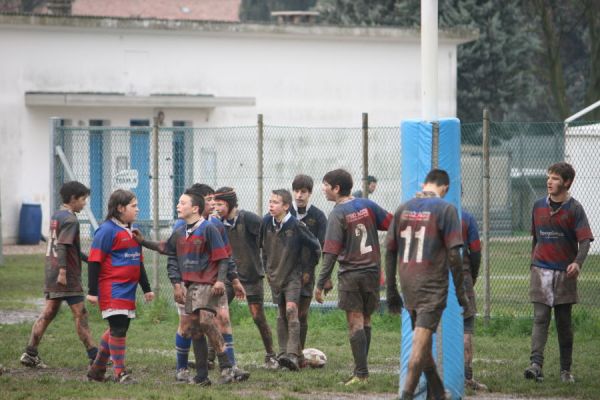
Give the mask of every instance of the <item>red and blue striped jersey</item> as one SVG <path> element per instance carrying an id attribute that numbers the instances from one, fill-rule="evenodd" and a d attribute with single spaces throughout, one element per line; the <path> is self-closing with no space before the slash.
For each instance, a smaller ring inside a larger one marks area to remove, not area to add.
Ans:
<path id="1" fill-rule="evenodd" d="M 387 230 L 392 219 L 392 215 L 374 202 L 365 198 L 357 198 L 336 205 L 329 215 L 323 248 L 323 252 L 338 255 L 339 269 L 340 274 L 349 270 L 374 269 L 378 271 L 381 257 L 377 230 Z"/>
<path id="2" fill-rule="evenodd" d="M 481 252 L 481 244 L 476 220 L 472 215 L 463 209 L 461 215 L 462 233 L 462 237 L 464 242 L 463 251 L 463 263 L 467 265 L 471 263 L 470 256 L 471 254 Z"/>
<path id="3" fill-rule="evenodd" d="M 461 227 L 456 208 L 451 204 L 438 197 L 431 197 L 426 195 L 409 200 L 398 208 L 395 214 L 387 236 L 387 250 L 398 255 L 398 267 L 402 291 L 406 308 L 412 310 L 435 310 L 445 307 L 449 284 L 447 255 L 449 250 L 463 245 Z"/>
<path id="4" fill-rule="evenodd" d="M 98 291 L 100 310 L 121 309 L 134 310 L 136 290 L 140 277 L 140 272 L 143 259 L 141 247 L 126 229 L 109 220 L 101 224 L 95 233 L 88 260 L 90 262 L 96 262 L 100 264 L 100 271 L 98 279 Z"/>
<path id="5" fill-rule="evenodd" d="M 587 239 L 593 241 L 593 235 L 584 210 L 581 204 L 572 197 L 567 200 L 554 212 L 550 206 L 548 197 L 537 200 L 534 204 L 532 214 L 532 226 L 531 230 L 535 244 L 532 256 L 532 265 L 542 268 L 556 270 L 565 271 L 568 265 L 575 261 L 578 250 L 578 242 Z"/>
<path id="6" fill-rule="evenodd" d="M 185 223 L 177 224 L 170 239 L 166 243 L 167 248 L 166 250 L 167 254 L 176 254 L 177 262 L 177 268 L 169 271 L 169 276 L 172 282 L 183 281 L 187 283 L 192 282 L 206 284 L 213 284 L 217 281 L 218 273 L 218 265 L 221 260 L 228 259 L 230 250 L 225 246 L 221 235 L 213 222 L 203 220 L 194 230 L 188 233 Z"/>

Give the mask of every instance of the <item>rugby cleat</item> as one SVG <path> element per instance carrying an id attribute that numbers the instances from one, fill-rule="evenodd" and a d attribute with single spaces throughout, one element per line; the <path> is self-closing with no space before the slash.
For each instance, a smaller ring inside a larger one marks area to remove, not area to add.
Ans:
<path id="1" fill-rule="evenodd" d="M 25 366 L 30 368 L 34 368 L 43 369 L 48 368 L 46 364 L 45 365 L 39 356 L 40 355 L 37 355 L 33 356 L 25 352 L 21 355 L 20 360 L 21 364 Z"/>
<path id="2" fill-rule="evenodd" d="M 524 377 L 527 379 L 531 379 L 536 381 L 537 382 L 542 382 L 544 378 L 543 375 L 542 368 L 539 364 L 535 363 L 532 363 L 529 367 L 525 369 L 524 373 Z"/>
<path id="3" fill-rule="evenodd" d="M 563 370 L 560 372 L 560 376 L 561 382 L 566 383 L 571 383 L 571 384 L 575 383 L 575 379 L 571 372 L 566 370 Z"/>

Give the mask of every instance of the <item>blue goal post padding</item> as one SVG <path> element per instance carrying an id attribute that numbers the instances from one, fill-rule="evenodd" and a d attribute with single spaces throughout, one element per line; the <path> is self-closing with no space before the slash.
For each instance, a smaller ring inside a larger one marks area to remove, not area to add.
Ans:
<path id="1" fill-rule="evenodd" d="M 449 273 L 450 282 L 447 306 L 443 314 L 441 324 L 441 348 L 439 352 L 437 333 L 433 338 L 433 355 L 446 389 L 452 394 L 452 399 L 461 399 L 464 395 L 464 361 L 462 309 L 457 302 L 453 280 Z M 427 174 L 431 170 L 432 156 L 432 122 L 413 120 L 405 120 L 401 125 L 402 189 L 402 202 L 409 200 L 420 190 Z M 445 200 L 456 206 L 460 214 L 461 184 L 461 172 L 460 121 L 455 118 L 439 120 L 439 139 L 438 168 L 446 170 L 450 177 L 450 188 Z M 412 344 L 412 328 L 409 314 L 403 309 L 402 316 L 402 327 L 400 365 L 400 394 L 404 386 Z M 415 399 L 426 399 L 426 383 L 423 375 L 415 393 L 420 393 Z"/>

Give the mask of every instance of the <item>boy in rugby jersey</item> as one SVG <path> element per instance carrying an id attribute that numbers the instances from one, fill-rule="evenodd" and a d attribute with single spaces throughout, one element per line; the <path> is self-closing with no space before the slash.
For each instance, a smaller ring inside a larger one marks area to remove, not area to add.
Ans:
<path id="1" fill-rule="evenodd" d="M 125 368 L 126 338 L 131 319 L 135 318 L 136 300 L 136 290 L 139 283 L 144 293 L 145 300 L 150 302 L 154 298 L 143 263 L 142 249 L 135 239 L 132 230 L 132 225 L 136 218 L 139 210 L 136 195 L 128 190 L 118 189 L 111 194 L 108 204 L 108 213 L 106 219 L 95 232 L 88 261 L 88 282 L 89 290 L 87 298 L 90 303 L 99 305 L 103 318 L 108 321 L 109 327 L 101 337 L 99 351 L 87 374 L 89 380 L 103 381 L 109 357 L 113 364 L 113 381 L 119 383 L 131 383 L 135 381 Z"/>
<path id="2" fill-rule="evenodd" d="M 320 256 L 320 245 L 317 239 L 302 222 L 298 221 L 289 211 L 292 205 L 292 197 L 289 191 L 282 189 L 272 191 L 269 201 L 269 215 L 264 217 L 260 233 L 260 244 L 264 266 L 273 296 L 273 301 L 278 307 L 277 330 L 280 353 L 278 359 L 280 366 L 287 368 L 294 371 L 299 369 L 299 358 L 302 353 L 300 341 L 300 323 L 298 317 L 298 305 L 300 301 L 303 275 L 313 269 Z"/>
<path id="3" fill-rule="evenodd" d="M 233 293 L 241 299 L 245 296 L 244 290 L 238 278 L 236 265 L 231 259 L 231 249 L 225 228 L 219 219 L 212 214 L 214 207 L 214 190 L 208 185 L 196 183 L 187 190 L 188 194 L 193 194 L 203 199 L 203 208 L 201 212 L 202 218 L 216 227 L 224 244 L 225 249 L 228 255 L 228 267 L 227 278 L 225 282 L 226 288 L 230 286 Z M 250 374 L 237 366 L 234 350 L 233 337 L 229 311 L 227 293 L 220 297 L 215 321 L 222 335 L 226 348 L 226 352 L 232 365 L 231 369 L 234 381 L 243 381 L 248 379 Z M 189 352 L 192 342 L 192 337 L 188 334 L 189 330 L 190 316 L 182 305 L 178 305 L 179 322 L 176 337 L 177 364 L 176 371 L 176 380 L 182 382 L 190 381 L 188 362 Z M 165 242 L 155 243 L 144 239 L 140 232 L 136 232 L 137 238 L 143 246 L 170 256 L 168 267 L 168 271 L 177 270 L 177 260 L 174 246 L 168 247 Z M 213 369 L 215 358 L 215 352 L 212 347 L 208 347 L 205 336 L 194 343 L 194 353 L 199 352 L 204 359 L 207 352 L 208 364 L 201 363 L 195 366 L 203 370 L 197 376 L 207 376 L 208 371 L 203 371 L 204 367 Z M 181 217 L 174 225 L 174 232 L 186 223 Z M 196 380 L 199 385 L 210 384 L 208 380 Z M 175 285 L 173 275 L 169 274 L 171 280 Z M 181 288 L 185 293 L 185 287 Z M 202 347 L 196 349 L 197 345 Z"/>
<path id="4" fill-rule="evenodd" d="M 327 219 L 324 213 L 314 205 L 309 203 L 313 189 L 313 180 L 309 175 L 299 174 L 293 179 L 292 186 L 294 199 L 293 206 L 290 210 L 291 214 L 306 225 L 311 232 L 319 241 L 321 248 L 323 248 L 327 223 Z M 302 277 L 302 288 L 299 306 L 300 335 L 301 349 L 305 348 L 308 326 L 308 318 L 315 282 L 315 272 L 314 267 L 311 270 L 309 267 Z M 301 355 L 300 366 L 306 367 L 306 362 Z"/>
<path id="5" fill-rule="evenodd" d="M 217 228 L 203 216 L 205 205 L 204 197 L 193 187 L 188 189 L 181 195 L 177 207 L 178 216 L 182 222 L 177 224 L 170 238 L 164 242 L 154 242 L 139 238 L 143 246 L 169 255 L 167 271 L 173 287 L 175 301 L 185 309 L 180 314 L 180 320 L 185 319 L 183 337 L 191 337 L 196 359 L 196 376 L 190 381 L 203 387 L 211 384 L 208 374 L 208 362 L 207 339 L 216 350 L 221 370 L 220 384 L 231 383 L 236 379 L 231 362 L 226 351 L 226 345 L 220 332 L 215 317 L 225 294 L 225 283 L 229 269 L 229 253 Z"/>
<path id="6" fill-rule="evenodd" d="M 85 307 L 81 279 L 82 259 L 88 261 L 81 252 L 79 222 L 75 214 L 80 212 L 85 206 L 90 190 L 80 182 L 72 181 L 62 185 L 60 192 L 63 203 L 62 207 L 54 213 L 51 219 L 45 267 L 45 307 L 33 326 L 29 341 L 24 353 L 20 356 L 20 362 L 27 367 L 36 368 L 46 368 L 38 354 L 38 346 L 46 330 L 57 314 L 63 300 L 67 302 L 73 314 L 77 334 L 84 345 L 90 360 L 94 360 L 98 350 L 92 339 L 88 323 L 88 313 Z"/>
<path id="7" fill-rule="evenodd" d="M 262 220 L 259 216 L 249 211 L 238 208 L 238 202 L 235 190 L 230 187 L 221 187 L 215 194 L 215 209 L 221 218 L 226 229 L 232 249 L 232 256 L 237 267 L 239 279 L 246 292 L 246 298 L 249 310 L 261 336 L 265 350 L 265 368 L 270 369 L 277 369 L 279 365 L 273 349 L 273 343 L 272 334 L 264 312 L 264 286 L 263 282 L 264 274 L 264 269 L 260 259 L 260 255 L 258 239 Z"/>
<path id="8" fill-rule="evenodd" d="M 441 399 L 446 398 L 443 383 L 438 373 L 432 354 L 432 335 L 436 330 L 446 305 L 449 285 L 448 272 L 448 262 L 452 273 L 457 297 L 460 305 L 466 308 L 468 304 L 463 285 L 462 261 L 460 253 L 460 249 L 463 244 L 460 221 L 455 207 L 442 199 L 449 189 L 450 180 L 446 170 L 434 169 L 427 174 L 421 193 L 417 193 L 416 197 L 401 205 L 395 213 L 386 238 L 386 269 L 387 297 L 391 312 L 399 311 L 401 303 L 396 284 L 396 275 L 398 270 L 404 299 L 404 306 L 410 314 L 413 331 L 412 347 L 405 384 L 401 396 L 402 400 L 412 399 L 422 371 L 427 378 L 428 398 Z"/>
<path id="9" fill-rule="evenodd" d="M 532 257 L 530 269 L 530 297 L 534 310 L 534 321 L 532 331 L 530 365 L 524 372 L 525 378 L 539 381 L 543 380 L 544 351 L 547 340 L 552 309 L 554 309 L 560 356 L 560 380 L 565 383 L 575 383 L 575 378 L 571 372 L 573 345 L 573 333 L 571 319 L 572 305 L 578 302 L 577 280 L 590 247 L 590 242 L 594 240 L 585 212 L 581 204 L 569 194 L 569 190 L 575 177 L 575 169 L 567 162 L 560 162 L 550 166 L 547 171 L 547 197 L 537 200 L 534 204 L 532 214 Z"/>
<path id="10" fill-rule="evenodd" d="M 387 230 L 392 218 L 391 214 L 369 199 L 355 198 L 350 194 L 353 184 L 352 178 L 349 172 L 341 169 L 328 172 L 323 178 L 323 191 L 327 200 L 335 202 L 335 206 L 329 215 L 323 251 L 322 269 L 317 282 L 315 298 L 319 304 L 323 302 L 323 291 L 327 289 L 327 284 L 330 279 L 336 260 L 339 262 L 338 280 L 339 286 L 339 296 L 338 307 L 346 312 L 350 341 L 355 367 L 352 375 L 344 384 L 348 386 L 367 383 L 368 373 L 368 355 L 371 338 L 371 315 L 379 307 L 380 265 L 381 257 L 377 230 Z"/>
<path id="11" fill-rule="evenodd" d="M 463 209 L 461 215 L 462 238 L 464 243 L 463 248 L 463 282 L 466 296 L 468 300 L 468 305 L 463 314 L 464 324 L 464 333 L 463 337 L 464 345 L 464 363 L 465 387 L 474 390 L 487 390 L 487 386 L 479 382 L 473 378 L 472 359 L 473 361 L 473 338 L 475 322 L 476 307 L 476 303 L 474 286 L 478 277 L 481 261 L 481 246 L 476 219 L 472 215 Z"/>

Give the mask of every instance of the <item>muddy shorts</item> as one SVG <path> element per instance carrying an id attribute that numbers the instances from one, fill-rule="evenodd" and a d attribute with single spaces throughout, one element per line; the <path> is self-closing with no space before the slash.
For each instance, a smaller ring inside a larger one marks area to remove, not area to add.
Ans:
<path id="1" fill-rule="evenodd" d="M 314 290 L 315 282 L 314 273 L 310 278 L 309 282 L 303 285 L 301 291 L 301 296 L 303 297 L 307 297 L 312 298 Z"/>
<path id="2" fill-rule="evenodd" d="M 216 311 L 219 304 L 220 296 L 214 296 L 212 293 L 212 285 L 208 284 L 192 283 L 187 289 L 185 300 L 185 313 L 190 314 L 199 309 L 210 311 L 216 314 Z"/>
<path id="3" fill-rule="evenodd" d="M 373 271 L 360 270 L 356 271 L 348 271 L 338 276 L 339 296 L 338 307 L 345 311 L 360 312 L 367 315 L 370 315 L 379 308 L 379 285 L 380 275 L 378 271 Z"/>
<path id="4" fill-rule="evenodd" d="M 299 304 L 301 292 L 302 284 L 301 278 L 291 280 L 282 287 L 278 288 L 271 286 L 272 295 L 273 299 L 273 303 L 277 305 L 284 304 L 288 302 Z"/>
<path id="5" fill-rule="evenodd" d="M 80 303 L 84 301 L 84 297 L 82 293 L 81 294 L 77 293 L 70 294 L 63 292 L 58 293 L 54 292 L 49 292 L 45 293 L 46 300 L 62 300 L 66 301 L 69 306 Z"/>
<path id="6" fill-rule="evenodd" d="M 436 331 L 442 316 L 443 309 L 436 310 L 428 310 L 426 311 L 406 310 L 410 313 L 412 329 L 418 327 L 428 329 L 434 332 Z"/>
<path id="7" fill-rule="evenodd" d="M 258 281 L 254 282 L 241 282 L 246 292 L 246 300 L 248 304 L 264 304 L 264 284 L 263 279 L 259 279 Z"/>

